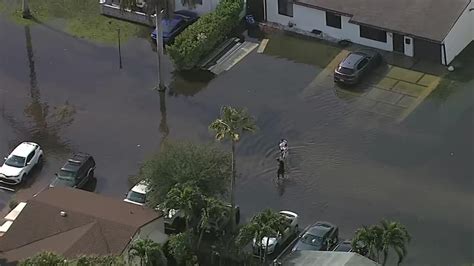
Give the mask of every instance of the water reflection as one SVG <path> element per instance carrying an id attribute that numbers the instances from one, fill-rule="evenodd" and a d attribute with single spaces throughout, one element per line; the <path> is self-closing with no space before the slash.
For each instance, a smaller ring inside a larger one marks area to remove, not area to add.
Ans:
<path id="1" fill-rule="evenodd" d="M 166 103 L 166 97 L 165 90 L 161 90 L 159 91 L 160 105 L 160 110 L 161 118 L 159 126 L 159 130 L 162 135 L 161 139 L 160 144 L 160 147 L 163 147 L 162 143 L 163 144 L 169 134 L 169 128 L 167 122 Z"/>
<path id="2" fill-rule="evenodd" d="M 68 144 L 60 139 L 59 134 L 61 129 L 71 124 L 74 120 L 75 108 L 66 101 L 63 105 L 50 107 L 48 103 L 42 102 L 37 79 L 37 75 L 35 67 L 34 49 L 29 26 L 24 26 L 29 72 L 29 89 L 30 103 L 24 107 L 24 115 L 30 119 L 32 125 L 24 124 L 4 110 L 2 112 L 2 117 L 14 128 L 23 133 L 27 132 L 28 136 L 24 136 L 31 140 L 40 143 L 42 146 L 54 151 L 56 153 L 65 153 L 69 151 Z"/>
<path id="3" fill-rule="evenodd" d="M 208 71 L 198 70 L 194 70 L 190 71 L 181 71 L 183 72 L 177 71 L 173 72 L 173 80 L 170 85 L 169 95 L 174 96 L 193 96 L 205 88 L 208 84 L 215 76 L 214 74 Z"/>

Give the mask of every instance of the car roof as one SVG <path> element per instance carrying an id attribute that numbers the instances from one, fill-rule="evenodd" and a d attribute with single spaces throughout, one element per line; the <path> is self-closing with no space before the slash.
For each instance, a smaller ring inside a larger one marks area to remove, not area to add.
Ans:
<path id="1" fill-rule="evenodd" d="M 144 180 L 143 180 L 130 189 L 134 192 L 140 193 L 142 194 L 146 194 L 148 190 L 148 183 Z"/>
<path id="2" fill-rule="evenodd" d="M 39 145 L 35 143 L 31 142 L 24 142 L 20 144 L 11 152 L 11 155 L 21 156 L 25 157 L 32 151 L 36 149 L 36 147 L 39 147 Z"/>
<path id="3" fill-rule="evenodd" d="M 61 169 L 62 170 L 70 171 L 74 172 L 78 170 L 78 169 L 92 156 L 86 153 L 75 153 L 64 165 Z"/>
<path id="4" fill-rule="evenodd" d="M 323 236 L 336 227 L 330 223 L 326 222 L 317 222 L 311 226 L 308 230 L 309 233 L 313 235 L 319 236 Z"/>
<path id="5" fill-rule="evenodd" d="M 345 68 L 352 69 L 366 56 L 365 54 L 358 52 L 351 52 L 340 64 L 340 66 Z"/>

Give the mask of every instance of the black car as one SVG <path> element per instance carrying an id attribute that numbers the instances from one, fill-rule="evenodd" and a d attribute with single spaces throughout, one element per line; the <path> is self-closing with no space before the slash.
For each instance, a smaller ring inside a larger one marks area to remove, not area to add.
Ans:
<path id="1" fill-rule="evenodd" d="M 56 177 L 49 186 L 54 187 L 62 186 L 78 188 L 83 188 L 88 181 L 94 177 L 94 170 L 96 166 L 95 161 L 92 156 L 86 153 L 76 153 L 68 160 L 56 175 Z"/>
<path id="2" fill-rule="evenodd" d="M 381 64 L 382 60 L 382 56 L 378 52 L 371 50 L 359 50 L 361 51 L 352 52 L 338 65 L 334 72 L 334 81 L 338 83 L 348 84 L 352 85 L 360 82 L 363 76 L 367 74 L 372 70 Z"/>
<path id="3" fill-rule="evenodd" d="M 324 251 L 331 250 L 338 242 L 338 228 L 330 223 L 326 222 L 316 222 L 316 223 L 306 228 L 306 229 L 299 237 L 297 242 L 291 251 L 303 250 L 307 250 Z"/>
<path id="4" fill-rule="evenodd" d="M 345 240 L 337 245 L 333 250 L 333 251 L 340 252 L 352 252 L 353 250 L 352 245 L 350 240 Z"/>

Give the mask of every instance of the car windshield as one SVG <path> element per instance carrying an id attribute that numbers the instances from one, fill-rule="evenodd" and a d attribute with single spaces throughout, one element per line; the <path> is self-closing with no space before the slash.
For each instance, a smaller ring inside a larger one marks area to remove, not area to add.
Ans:
<path id="1" fill-rule="evenodd" d="M 338 71 L 341 73 L 346 74 L 353 74 L 353 70 L 345 67 L 339 67 Z"/>
<path id="2" fill-rule="evenodd" d="M 64 170 L 60 170 L 58 174 L 58 178 L 60 179 L 67 180 L 72 180 L 74 179 L 76 175 L 75 172 Z"/>
<path id="3" fill-rule="evenodd" d="M 5 164 L 9 166 L 14 167 L 20 168 L 25 166 L 25 157 L 24 157 L 13 155 L 6 159 Z"/>
<path id="4" fill-rule="evenodd" d="M 146 194 L 140 193 L 134 191 L 130 191 L 127 195 L 127 199 L 134 202 L 141 203 L 145 203 L 146 198 Z"/>
<path id="5" fill-rule="evenodd" d="M 301 239 L 301 243 L 302 241 L 303 243 L 315 246 L 321 246 L 322 240 L 322 238 L 308 233 L 305 233 Z"/>

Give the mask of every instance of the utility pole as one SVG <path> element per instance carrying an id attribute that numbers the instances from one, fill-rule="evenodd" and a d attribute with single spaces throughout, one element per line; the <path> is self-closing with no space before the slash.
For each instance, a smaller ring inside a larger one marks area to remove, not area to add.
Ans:
<path id="1" fill-rule="evenodd" d="M 119 68 L 122 69 L 122 64 L 121 49 L 121 42 L 120 38 L 121 40 L 120 33 L 120 28 L 118 28 L 118 44 L 119 60 Z"/>
<path id="2" fill-rule="evenodd" d="M 31 17 L 31 12 L 30 12 L 28 0 L 23 0 L 22 3 L 22 17 L 26 19 L 30 19 Z"/>
<path id="3" fill-rule="evenodd" d="M 163 17 L 164 10 L 159 11 L 158 13 L 158 8 L 155 8 L 155 15 L 156 21 L 155 19 L 157 34 L 156 42 L 157 48 L 157 55 L 158 73 L 158 77 L 159 81 L 157 89 L 160 91 L 162 91 L 166 90 L 166 88 L 163 81 L 163 69 L 162 65 L 163 47 L 164 46 L 163 39 L 163 29 L 161 24 Z"/>

